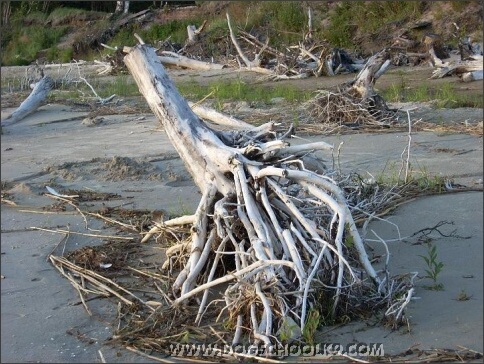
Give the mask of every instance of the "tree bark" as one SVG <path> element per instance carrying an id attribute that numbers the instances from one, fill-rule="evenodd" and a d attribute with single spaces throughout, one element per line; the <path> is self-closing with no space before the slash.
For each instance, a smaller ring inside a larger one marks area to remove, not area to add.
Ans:
<path id="1" fill-rule="evenodd" d="M 2 1 L 0 5 L 1 5 L 2 11 L 2 24 L 3 26 L 8 25 L 10 19 L 11 13 L 11 1 Z"/>
<path id="2" fill-rule="evenodd" d="M 313 10 L 311 5 L 310 2 L 306 2 L 307 9 L 308 15 L 308 31 L 305 37 L 307 39 L 312 39 L 313 37 Z"/>
<path id="3" fill-rule="evenodd" d="M 462 74 L 462 81 L 465 82 L 469 82 L 479 80 L 483 80 L 483 70 L 476 70 L 478 71 L 467 72 Z"/>
<path id="4" fill-rule="evenodd" d="M 30 94 L 13 113 L 4 120 L 2 120 L 1 125 L 4 126 L 8 126 L 13 124 L 21 120 L 38 109 L 45 100 L 48 94 L 54 86 L 54 81 L 48 76 L 44 76 L 40 81 L 35 84 L 35 86 Z"/>
<path id="5" fill-rule="evenodd" d="M 116 6 L 114 14 L 118 14 L 122 13 L 124 6 L 124 1 L 116 1 Z"/>
<path id="6" fill-rule="evenodd" d="M 242 130 L 248 130 L 253 129 L 253 126 L 241 120 L 228 116 L 217 111 L 216 110 L 189 102 L 191 109 L 200 117 L 204 119 L 209 120 L 213 122 L 218 125 L 237 129 Z"/>
<path id="7" fill-rule="evenodd" d="M 115 14 L 119 14 L 122 13 L 124 14 L 128 13 L 129 9 L 129 1 L 116 1 L 116 5 Z"/>

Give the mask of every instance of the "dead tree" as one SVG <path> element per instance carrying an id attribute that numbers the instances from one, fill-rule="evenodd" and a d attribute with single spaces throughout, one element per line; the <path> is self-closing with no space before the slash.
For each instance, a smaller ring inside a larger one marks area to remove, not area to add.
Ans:
<path id="1" fill-rule="evenodd" d="M 354 80 L 349 84 L 349 88 L 346 89 L 347 92 L 355 93 L 362 99 L 366 99 L 373 96 L 375 94 L 374 85 L 376 81 L 386 70 L 390 64 L 389 53 L 385 49 L 369 58 Z"/>
<path id="2" fill-rule="evenodd" d="M 444 62 L 441 60 L 442 56 L 434 49 L 435 45 L 433 41 L 427 41 L 429 47 L 428 51 L 431 65 L 436 68 L 432 74 L 431 79 L 442 78 L 446 76 L 455 75 L 460 76 L 463 82 L 468 82 L 483 79 L 483 57 L 481 48 L 478 43 L 472 43 L 471 38 L 468 36 L 459 37 L 460 29 L 456 23 L 453 23 L 457 32 L 454 36 L 458 38 L 458 46 L 461 60 Z"/>
<path id="3" fill-rule="evenodd" d="M 76 63 L 64 64 L 73 67 L 77 65 L 79 77 L 70 79 L 65 76 L 70 73 L 71 69 L 69 69 L 64 77 L 60 79 L 54 79 L 47 75 L 44 76 L 44 72 L 43 68 L 39 70 L 42 77 L 39 81 L 33 84 L 33 89 L 30 94 L 11 115 L 1 121 L 1 126 L 9 126 L 20 121 L 38 109 L 45 101 L 50 91 L 62 85 L 66 86 L 75 82 L 83 82 L 89 87 L 97 100 L 98 103 L 105 104 L 111 101 L 116 95 L 112 95 L 106 98 L 103 98 L 98 95 L 92 85 L 88 82 L 86 78 L 81 75 L 81 71 L 77 62 Z M 47 65 L 47 69 L 51 67 L 54 65 Z"/>
<path id="4" fill-rule="evenodd" d="M 264 68 L 260 66 L 260 57 L 263 52 L 267 46 L 266 43 L 255 56 L 251 62 L 243 51 L 238 42 L 232 28 L 229 13 L 226 13 L 227 22 L 229 30 L 231 40 L 235 47 L 239 56 L 242 60 L 246 67 L 250 70 L 268 75 L 273 74 L 271 70 Z"/>
<path id="5" fill-rule="evenodd" d="M 310 2 L 306 2 L 305 5 L 307 6 L 308 18 L 308 31 L 305 35 L 305 39 L 307 39 L 308 40 L 313 38 L 313 11 L 312 6 Z"/>
<path id="6" fill-rule="evenodd" d="M 309 311 L 323 305 L 330 308 L 332 314 L 337 315 L 355 299 L 370 302 L 372 306 L 384 302 L 398 321 L 414 290 L 405 290 L 404 299 L 394 302 L 389 276 L 377 274 L 369 259 L 343 192 L 330 177 L 315 173 L 305 168 L 304 156 L 315 150 L 332 150 L 332 145 L 322 142 L 290 147 L 285 138 L 291 132 L 280 135 L 272 122 L 240 131 L 216 131 L 196 116 L 168 76 L 153 49 L 143 43 L 130 49 L 125 58 L 125 63 L 150 107 L 159 120 L 202 194 L 201 200 L 193 216 L 180 219 L 191 224 L 191 242 L 186 262 L 182 265 L 171 288 L 175 297 L 171 305 L 178 315 L 181 304 L 189 306 L 192 299 L 198 299 L 196 323 L 200 324 L 208 306 L 209 291 L 224 284 L 226 288 L 222 295 L 224 306 L 223 310 L 234 327 L 233 343 L 240 343 L 244 334 L 252 342 L 270 347 L 278 340 L 276 334 L 288 316 L 304 331 Z M 167 261 L 176 260 L 173 254 L 182 254 L 183 248 L 167 251 Z M 227 271 L 228 266 L 234 267 L 234 271 Z M 317 293 L 325 291 L 324 298 Z"/>

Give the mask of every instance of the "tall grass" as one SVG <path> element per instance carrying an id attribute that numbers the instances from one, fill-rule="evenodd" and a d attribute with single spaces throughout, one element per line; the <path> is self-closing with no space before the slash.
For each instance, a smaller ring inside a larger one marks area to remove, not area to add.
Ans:
<path id="1" fill-rule="evenodd" d="M 139 89 L 132 76 L 128 75 L 120 75 L 116 76 L 112 82 L 107 82 L 101 79 L 98 81 L 91 82 L 93 86 L 96 90 L 100 97 L 108 97 L 114 94 L 118 96 L 141 96 Z M 87 92 L 90 90 L 86 88 Z"/>

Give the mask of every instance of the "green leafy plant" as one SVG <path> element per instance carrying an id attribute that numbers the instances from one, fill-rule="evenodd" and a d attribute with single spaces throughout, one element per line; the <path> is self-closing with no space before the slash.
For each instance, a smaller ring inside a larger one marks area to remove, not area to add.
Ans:
<path id="1" fill-rule="evenodd" d="M 443 290 L 443 286 L 441 283 L 437 283 L 438 277 L 444 266 L 443 262 L 437 260 L 437 249 L 436 245 L 429 243 L 428 248 L 427 255 L 418 255 L 426 262 L 427 268 L 425 271 L 427 275 L 426 278 L 430 278 L 433 282 L 433 285 L 425 288 L 436 290 Z"/>
<path id="2" fill-rule="evenodd" d="M 319 325 L 320 319 L 320 314 L 318 310 L 313 308 L 308 313 L 308 314 L 304 328 L 302 332 L 302 336 L 303 336 L 305 342 L 311 345 L 313 345 L 315 341 L 315 333 Z"/>
<path id="3" fill-rule="evenodd" d="M 288 342 L 292 339 L 293 335 L 294 332 L 298 330 L 298 325 L 291 319 L 287 319 L 287 318 L 283 321 L 279 334 L 279 339 L 283 342 Z"/>

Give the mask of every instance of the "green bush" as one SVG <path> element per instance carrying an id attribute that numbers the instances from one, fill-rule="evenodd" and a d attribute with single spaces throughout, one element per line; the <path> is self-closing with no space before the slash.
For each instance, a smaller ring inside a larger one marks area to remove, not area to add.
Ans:
<path id="1" fill-rule="evenodd" d="M 30 13 L 24 16 L 22 20 L 23 24 L 35 24 L 42 25 L 45 23 L 47 16 L 46 14 L 40 11 L 35 11 Z"/>
<path id="2" fill-rule="evenodd" d="M 170 40 L 175 43 L 183 44 L 187 38 L 187 26 L 192 24 L 197 26 L 201 25 L 202 21 L 198 19 L 189 19 L 185 20 L 176 20 L 168 22 L 165 24 L 153 24 L 149 27 L 145 29 L 140 29 L 140 26 L 136 24 L 132 24 L 123 28 L 107 43 L 112 46 L 134 46 L 137 42 L 133 35 L 135 32 L 139 34 L 142 39 L 148 44 L 156 45 L 157 41 L 162 41 L 170 37 Z M 204 33 L 208 35 L 211 30 L 209 30 Z"/>
<path id="3" fill-rule="evenodd" d="M 107 44 L 113 47 L 135 46 L 137 43 L 137 41 L 133 35 L 134 33 L 138 33 L 140 29 L 138 24 L 132 24 L 122 28 L 113 38 L 111 38 Z M 140 34 L 146 43 L 150 43 L 145 38 Z"/>
<path id="4" fill-rule="evenodd" d="M 266 33 L 270 40 L 272 46 L 277 48 L 284 45 L 293 44 L 298 41 L 302 40 L 305 30 L 307 30 L 307 13 L 306 8 L 301 2 L 295 1 L 271 1 L 267 2 L 255 2 L 251 4 L 251 8 L 247 7 L 247 13 L 246 17 L 237 21 L 233 18 L 232 22 L 236 25 L 244 27 L 247 31 L 251 31 L 252 29 L 261 27 Z"/>
<path id="5" fill-rule="evenodd" d="M 334 12 L 330 17 L 330 24 L 327 28 L 323 30 L 322 35 L 332 46 L 344 48 L 349 48 L 353 46 L 352 40 L 352 36 L 351 15 L 351 8 L 354 3 L 342 2 L 337 7 Z"/>

